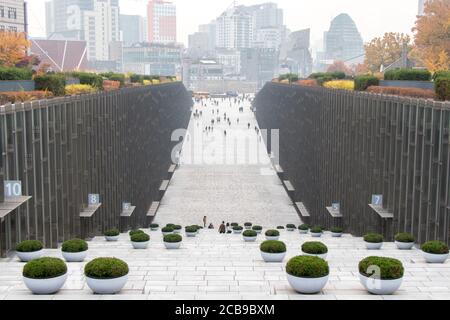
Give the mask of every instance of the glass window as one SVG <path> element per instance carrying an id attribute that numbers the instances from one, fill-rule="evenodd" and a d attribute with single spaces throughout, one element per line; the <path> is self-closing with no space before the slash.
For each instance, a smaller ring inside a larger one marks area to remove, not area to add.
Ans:
<path id="1" fill-rule="evenodd" d="M 8 18 L 11 19 L 17 19 L 17 13 L 16 8 L 8 7 Z"/>

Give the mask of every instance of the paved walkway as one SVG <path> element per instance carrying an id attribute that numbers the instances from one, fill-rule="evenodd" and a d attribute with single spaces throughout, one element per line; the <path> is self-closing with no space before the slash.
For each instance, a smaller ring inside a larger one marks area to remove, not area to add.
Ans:
<path id="1" fill-rule="evenodd" d="M 235 106 L 224 103 L 218 106 L 222 122 L 214 125 L 214 132 L 202 132 L 212 118 L 211 107 L 195 106 L 194 110 L 202 110 L 203 116 L 191 121 L 189 129 L 191 135 L 183 151 L 183 163 L 174 175 L 156 218 L 158 223 L 201 224 L 204 214 L 214 225 L 216 230 L 203 230 L 197 238 L 184 238 L 181 250 L 166 250 L 163 245 L 161 232 L 145 230 L 152 236 L 148 250 L 132 250 L 128 235 L 123 233 L 118 243 L 109 243 L 99 236 L 89 243 L 89 254 L 85 263 L 68 263 L 69 273 L 68 281 L 58 294 L 41 296 L 31 295 L 22 282 L 21 275 L 23 264 L 14 257 L 0 260 L 0 299 L 214 299 L 259 299 L 344 299 L 450 299 L 450 262 L 440 265 L 425 264 L 419 250 L 398 251 L 393 243 L 386 243 L 381 251 L 367 251 L 362 240 L 346 234 L 343 238 L 332 238 L 327 232 L 321 240 L 329 247 L 330 280 L 322 292 L 316 295 L 301 295 L 294 292 L 287 283 L 284 267 L 289 258 L 300 254 L 302 242 L 314 240 L 308 235 L 301 235 L 297 232 L 281 231 L 281 239 L 288 247 L 287 257 L 283 263 L 267 264 L 261 259 L 258 245 L 265 239 L 260 235 L 256 243 L 245 243 L 240 235 L 220 235 L 217 231 L 218 224 L 223 220 L 242 224 L 247 221 L 262 225 L 266 229 L 289 223 L 300 224 L 299 220 L 280 182 L 268 164 L 268 159 L 263 148 L 252 146 L 250 153 L 243 144 L 236 143 L 234 148 L 232 141 L 259 141 L 253 116 L 248 104 L 244 104 L 244 112 L 240 113 Z M 359 261 L 370 255 L 390 256 L 402 260 L 406 270 L 403 284 L 398 292 L 391 296 L 377 296 L 368 294 L 359 283 L 357 266 Z M 113 296 L 92 294 L 84 281 L 83 270 L 86 261 L 101 256 L 114 256 L 126 261 L 130 266 L 129 281 L 121 293 Z M 46 248 L 45 255 L 61 257 L 59 250 Z M 225 111 L 230 118 L 232 127 L 222 120 Z M 234 161 L 224 162 L 225 155 L 235 154 Z M 258 164 L 249 160 L 256 155 L 260 155 Z M 200 144 L 194 137 L 204 138 Z"/>

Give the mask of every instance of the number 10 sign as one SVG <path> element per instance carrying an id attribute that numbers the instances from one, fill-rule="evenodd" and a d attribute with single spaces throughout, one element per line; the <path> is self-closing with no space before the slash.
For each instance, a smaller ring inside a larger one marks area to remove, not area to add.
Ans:
<path id="1" fill-rule="evenodd" d="M 4 183 L 5 197 L 18 197 L 22 196 L 22 186 L 21 181 L 17 180 L 18 181 L 14 181 L 8 180 L 10 181 L 5 180 Z"/>

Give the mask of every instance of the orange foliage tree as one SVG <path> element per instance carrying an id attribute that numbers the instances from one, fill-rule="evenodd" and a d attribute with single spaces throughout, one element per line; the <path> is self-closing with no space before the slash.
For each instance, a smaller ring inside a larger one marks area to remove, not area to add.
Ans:
<path id="1" fill-rule="evenodd" d="M 433 72 L 441 70 L 446 70 L 450 69 L 450 0 L 431 0 L 426 3 L 424 11 L 424 15 L 418 17 L 416 24 L 413 30 L 415 33 L 415 53 L 429 70 Z"/>
<path id="2" fill-rule="evenodd" d="M 351 75 L 353 72 L 354 71 L 350 68 L 342 61 L 336 60 L 333 64 L 328 67 L 327 72 L 343 72 L 347 75 Z"/>
<path id="3" fill-rule="evenodd" d="M 24 33 L 18 33 L 6 31 L 0 31 L 0 65 L 7 66 L 13 66 L 20 61 L 27 55 L 27 51 L 30 46 L 30 42 L 26 38 Z"/>

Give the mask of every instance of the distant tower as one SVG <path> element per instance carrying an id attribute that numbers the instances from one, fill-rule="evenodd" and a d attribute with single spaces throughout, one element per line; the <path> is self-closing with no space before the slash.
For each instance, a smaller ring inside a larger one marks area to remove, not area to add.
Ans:
<path id="1" fill-rule="evenodd" d="M 176 30 L 177 26 L 176 21 L 176 7 L 173 3 L 167 2 L 163 0 L 149 0 L 147 9 L 148 29 L 148 41 L 158 43 L 172 43 L 176 42 L 177 35 Z"/>

